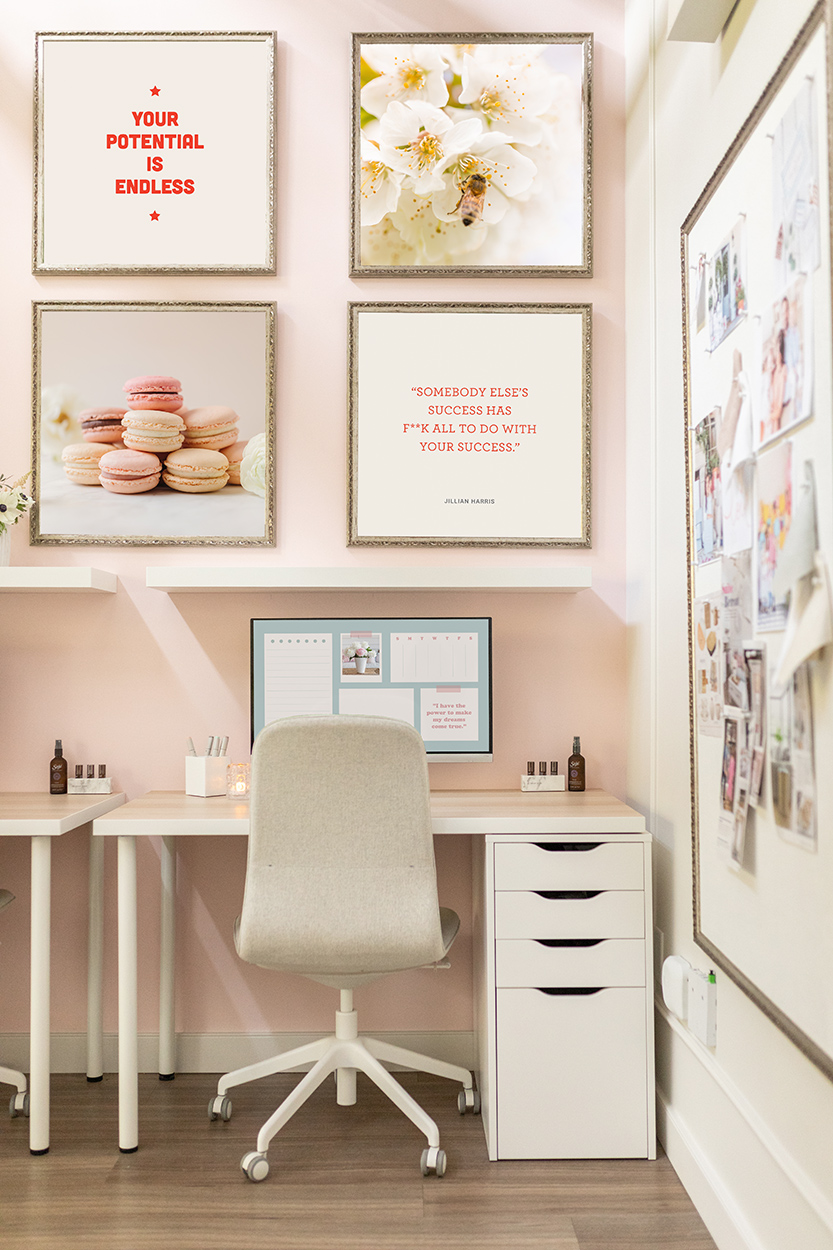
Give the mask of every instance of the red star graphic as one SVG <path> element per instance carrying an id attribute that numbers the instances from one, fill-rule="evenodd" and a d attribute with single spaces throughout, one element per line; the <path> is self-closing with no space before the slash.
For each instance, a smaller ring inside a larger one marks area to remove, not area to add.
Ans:
<path id="1" fill-rule="evenodd" d="M 160 216 L 159 211 L 154 211 L 150 213 L 150 217 L 152 221 L 158 221 Z"/>
<path id="2" fill-rule="evenodd" d="M 155 86 L 150 89 L 151 95 L 158 96 L 160 93 L 160 89 Z"/>

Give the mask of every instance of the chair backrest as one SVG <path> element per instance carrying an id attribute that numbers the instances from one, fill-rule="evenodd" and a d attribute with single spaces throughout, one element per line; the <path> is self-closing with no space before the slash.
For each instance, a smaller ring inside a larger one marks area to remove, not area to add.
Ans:
<path id="1" fill-rule="evenodd" d="M 237 935 L 237 952 L 251 963 L 312 976 L 379 974 L 429 963 L 443 956 L 424 743 L 416 730 L 404 722 L 375 716 L 295 716 L 268 724 L 258 736 L 253 750 L 249 846 L 244 902 Z"/>

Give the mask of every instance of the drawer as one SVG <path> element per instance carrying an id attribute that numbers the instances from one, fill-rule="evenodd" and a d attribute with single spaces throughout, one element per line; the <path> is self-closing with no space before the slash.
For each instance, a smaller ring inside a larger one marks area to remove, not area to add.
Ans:
<path id="1" fill-rule="evenodd" d="M 645 938 L 644 914 L 645 898 L 643 891 L 606 891 L 580 898 L 547 898 L 535 892 L 500 891 L 495 894 L 495 934 L 496 938 Z"/>
<path id="2" fill-rule="evenodd" d="M 496 843 L 494 849 L 495 889 L 502 890 L 572 889 L 639 890 L 644 888 L 643 867 L 643 846 L 637 843 L 593 842 L 542 842 Z"/>
<path id="3" fill-rule="evenodd" d="M 504 940 L 496 941 L 496 983 L 498 987 L 599 987 L 626 986 L 640 987 L 645 985 L 645 940 L 625 939 L 554 939 L 560 945 L 546 945 L 531 939 Z M 567 944 L 588 942 L 592 945 Z"/>
<path id="4" fill-rule="evenodd" d="M 648 1152 L 648 1098 L 654 1096 L 648 1088 L 646 989 L 605 988 L 589 994 L 545 994 L 536 989 L 504 988 L 497 991 L 497 1052 L 498 1056 L 497 1153 L 500 1159 L 646 1157 Z"/>

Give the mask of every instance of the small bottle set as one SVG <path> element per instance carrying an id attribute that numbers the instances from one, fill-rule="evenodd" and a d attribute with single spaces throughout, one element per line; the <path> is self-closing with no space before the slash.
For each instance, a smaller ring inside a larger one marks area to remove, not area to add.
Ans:
<path id="1" fill-rule="evenodd" d="M 528 793 L 555 792 L 559 791 L 580 792 L 585 791 L 585 761 L 580 752 L 580 737 L 573 737 L 573 752 L 569 759 L 566 777 L 558 772 L 558 761 L 550 761 L 548 770 L 546 761 L 539 761 L 537 774 L 534 761 L 528 761 L 527 773 L 521 777 L 521 792 Z"/>
<path id="2" fill-rule="evenodd" d="M 563 791 L 565 787 L 565 776 L 558 773 L 558 761 L 550 761 L 548 773 L 546 761 L 539 761 L 537 776 L 534 761 L 529 761 L 527 765 L 527 773 L 521 777 L 521 792 L 548 792 Z"/>
<path id="3" fill-rule="evenodd" d="M 50 764 L 50 794 L 109 794 L 113 792 L 113 779 L 106 776 L 106 764 L 76 764 L 74 769 L 75 777 L 69 778 L 67 762 L 63 754 L 62 740 L 58 739 L 55 744 L 55 755 Z"/>

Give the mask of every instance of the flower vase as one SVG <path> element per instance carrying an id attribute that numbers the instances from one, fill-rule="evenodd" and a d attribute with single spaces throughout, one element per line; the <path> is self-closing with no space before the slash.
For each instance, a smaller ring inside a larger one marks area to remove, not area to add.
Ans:
<path id="1" fill-rule="evenodd" d="M 10 564 L 11 550 L 11 536 L 10 529 L 4 528 L 0 535 L 0 567 L 8 567 Z"/>
<path id="2" fill-rule="evenodd" d="M 356 655 L 355 660 L 356 669 L 357 673 L 361 674 L 365 673 L 367 658 L 366 656 L 360 657 Z"/>

